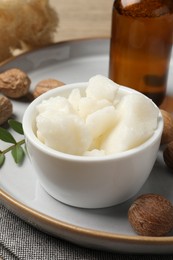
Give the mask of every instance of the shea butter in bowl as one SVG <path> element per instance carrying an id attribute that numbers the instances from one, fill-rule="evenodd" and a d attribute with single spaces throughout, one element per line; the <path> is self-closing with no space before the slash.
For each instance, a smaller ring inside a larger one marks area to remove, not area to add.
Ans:
<path id="1" fill-rule="evenodd" d="M 106 77 L 100 75 L 96 75 L 87 82 L 70 84 L 48 91 L 37 98 L 30 104 L 24 114 L 23 121 L 23 125 L 28 153 L 32 164 L 36 171 L 40 183 L 47 193 L 56 199 L 66 204 L 73 206 L 87 208 L 99 208 L 112 206 L 126 201 L 138 192 L 148 178 L 156 159 L 160 143 L 163 127 L 163 121 L 158 108 L 150 99 L 136 91 L 126 87 L 117 85 Z"/>

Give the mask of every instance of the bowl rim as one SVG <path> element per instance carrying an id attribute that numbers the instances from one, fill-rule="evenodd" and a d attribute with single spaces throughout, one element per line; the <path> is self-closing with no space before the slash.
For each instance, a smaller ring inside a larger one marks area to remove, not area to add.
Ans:
<path id="1" fill-rule="evenodd" d="M 52 97 L 60 95 L 65 92 L 69 92 L 71 90 L 75 88 L 86 87 L 89 82 L 78 82 L 64 85 L 58 88 L 52 89 L 41 95 L 31 102 L 25 111 L 23 116 L 22 123 L 24 132 L 24 136 L 26 141 L 30 141 L 30 143 L 43 153 L 60 159 L 84 162 L 89 162 L 106 161 L 117 160 L 125 158 L 141 152 L 146 149 L 151 145 L 155 143 L 161 136 L 163 129 L 163 118 L 161 113 L 158 107 L 152 102 L 154 106 L 158 108 L 159 112 L 158 121 L 158 127 L 154 132 L 152 136 L 139 146 L 133 148 L 126 151 L 120 152 L 114 154 L 99 156 L 90 156 L 74 155 L 61 152 L 49 147 L 44 144 L 38 139 L 34 133 L 33 129 L 32 124 L 33 119 L 30 119 L 33 117 L 33 113 L 36 113 L 35 108 L 41 101 L 46 100 Z M 135 90 L 125 86 L 121 86 L 121 90 L 128 93 L 137 93 L 143 95 L 146 99 L 150 99 L 143 94 Z"/>

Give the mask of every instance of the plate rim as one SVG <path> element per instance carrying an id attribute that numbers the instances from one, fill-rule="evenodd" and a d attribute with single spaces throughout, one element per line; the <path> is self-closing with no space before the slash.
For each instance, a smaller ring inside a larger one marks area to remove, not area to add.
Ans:
<path id="1" fill-rule="evenodd" d="M 34 218 L 39 223 L 45 223 L 50 225 L 54 228 L 59 228 L 63 229 L 72 233 L 76 233 L 77 235 L 81 235 L 86 236 L 90 238 L 97 238 L 111 241 L 115 242 L 128 243 L 137 243 L 141 245 L 172 245 L 173 241 L 173 236 L 155 237 L 143 236 L 137 235 L 129 235 L 114 233 L 86 228 L 82 227 L 62 221 L 47 215 L 43 213 L 28 206 L 16 199 L 1 188 L 0 189 L 0 199 L 3 205 L 10 209 L 10 211 L 16 215 L 20 218 L 29 223 L 29 217 Z M 0 68 L 21 57 L 24 57 L 31 53 L 34 53 L 38 51 L 57 46 L 69 43 L 77 43 L 86 41 L 109 40 L 109 37 L 88 37 L 86 38 L 77 39 L 66 41 L 62 41 L 54 43 L 32 50 L 27 51 L 16 56 L 12 57 L 5 61 L 0 64 Z M 26 214 L 28 219 L 25 219 L 18 214 L 19 210 L 26 218 Z"/>
<path id="2" fill-rule="evenodd" d="M 141 244 L 157 245 L 161 245 L 166 244 L 166 245 L 171 244 L 173 243 L 173 236 L 158 237 L 154 237 L 135 235 L 125 235 L 116 233 L 112 233 L 103 231 L 96 230 L 88 228 L 84 228 L 73 224 L 70 224 L 64 221 L 49 216 L 45 214 L 40 212 L 37 210 L 25 205 L 25 204 L 14 198 L 6 192 L 4 191 L 0 188 L 0 194 L 2 198 L 2 201 L 14 209 L 11 211 L 15 211 L 19 210 L 26 215 L 27 215 L 27 217 L 31 216 L 39 222 L 45 222 L 46 220 L 47 224 L 50 224 L 54 228 L 63 228 L 70 232 L 90 236 L 93 238 L 96 238 L 107 239 L 119 242 L 129 242 L 133 243 L 137 242 Z"/>
<path id="3" fill-rule="evenodd" d="M 109 41 L 110 39 L 110 37 L 106 36 L 102 36 L 98 37 L 87 37 L 76 39 L 65 40 L 61 40 L 57 42 L 53 42 L 40 47 L 36 47 L 33 49 L 27 50 L 15 56 L 12 56 L 5 60 L 0 62 L 0 69 L 2 65 L 3 66 L 4 66 L 9 63 L 23 56 L 25 56 L 39 51 L 53 47 L 55 47 L 59 45 L 63 45 L 68 43 L 69 44 L 77 43 L 87 41 L 105 40 Z"/>

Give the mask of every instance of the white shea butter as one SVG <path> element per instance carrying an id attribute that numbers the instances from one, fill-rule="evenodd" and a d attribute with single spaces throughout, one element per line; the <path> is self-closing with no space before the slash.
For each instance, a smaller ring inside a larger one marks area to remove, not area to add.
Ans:
<path id="1" fill-rule="evenodd" d="M 67 114 L 59 111 L 52 113 L 52 110 L 48 110 L 39 114 L 37 117 L 37 135 L 40 140 L 48 146 L 54 149 L 62 152 L 71 154 L 80 155 L 84 153 L 85 151 L 89 149 L 92 140 L 89 131 L 86 126 L 84 121 L 80 117 L 76 115 L 71 113 Z"/>
<path id="2" fill-rule="evenodd" d="M 37 108 L 38 113 L 36 119 L 37 135 L 38 139 L 46 145 L 58 151 L 70 154 L 84 156 L 102 156 L 116 153 L 128 150 L 140 145 L 141 144 L 151 137 L 157 127 L 158 115 L 159 111 L 157 107 L 153 105 L 152 101 L 139 93 L 121 94 L 121 87 L 109 79 L 100 75 L 96 75 L 90 79 L 84 94 L 81 94 L 80 89 L 73 89 L 67 98 L 58 96 L 43 101 Z"/>

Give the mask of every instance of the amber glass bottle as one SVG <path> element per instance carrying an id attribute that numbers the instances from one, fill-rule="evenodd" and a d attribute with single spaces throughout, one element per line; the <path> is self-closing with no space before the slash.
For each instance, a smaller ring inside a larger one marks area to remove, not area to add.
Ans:
<path id="1" fill-rule="evenodd" d="M 158 106 L 161 104 L 165 96 L 168 75 L 169 65 L 171 54 L 173 39 L 173 0 L 115 0 L 113 7 L 112 22 L 112 32 L 110 50 L 110 54 L 109 77 L 117 83 L 133 88 L 143 93 L 153 100 Z"/>

